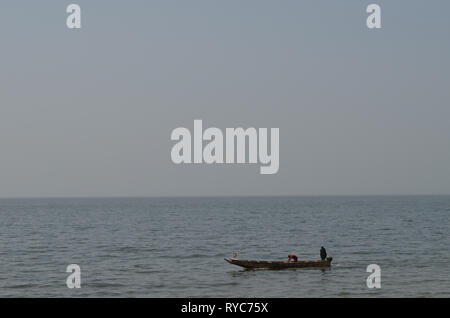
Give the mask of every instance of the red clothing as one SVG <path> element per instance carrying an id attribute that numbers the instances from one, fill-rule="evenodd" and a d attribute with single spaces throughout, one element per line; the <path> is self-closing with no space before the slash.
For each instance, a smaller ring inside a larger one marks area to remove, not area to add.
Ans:
<path id="1" fill-rule="evenodd" d="M 296 255 L 292 254 L 290 254 L 289 256 L 288 254 L 289 260 L 289 261 L 292 260 L 295 262 L 299 261 L 298 260 L 298 257 Z"/>

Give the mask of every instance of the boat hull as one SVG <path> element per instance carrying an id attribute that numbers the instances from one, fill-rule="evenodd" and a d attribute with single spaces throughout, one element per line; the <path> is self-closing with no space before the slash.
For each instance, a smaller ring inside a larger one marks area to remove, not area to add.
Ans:
<path id="1" fill-rule="evenodd" d="M 300 261 L 296 262 L 288 261 L 269 261 L 247 260 L 241 260 L 233 258 L 227 258 L 225 259 L 228 263 L 248 269 L 272 269 L 277 270 L 284 269 L 307 268 L 329 268 L 331 265 L 332 259 L 333 258 L 329 257 L 325 260 L 307 261 Z"/>

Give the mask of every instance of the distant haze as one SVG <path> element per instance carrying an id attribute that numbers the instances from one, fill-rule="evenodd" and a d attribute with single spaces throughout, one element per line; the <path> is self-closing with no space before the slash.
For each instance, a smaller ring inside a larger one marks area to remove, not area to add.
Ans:
<path id="1" fill-rule="evenodd" d="M 72 2 L 56 0 L 40 1 L 2 0 L 0 4 L 0 197 L 121 196 L 292 195 L 351 194 L 450 194 L 450 1 L 371 1 L 226 0 L 94 1 L 76 0 L 82 11 L 82 30 L 67 30 L 65 7 Z M 194 119 L 203 119 L 204 127 L 280 128 L 280 171 L 273 175 L 259 175 L 259 165 L 175 165 L 170 158 L 172 130 L 177 127 L 193 128 Z M 382 8 L 382 30 L 369 30 L 366 26 L 366 6 L 373 2 Z"/>

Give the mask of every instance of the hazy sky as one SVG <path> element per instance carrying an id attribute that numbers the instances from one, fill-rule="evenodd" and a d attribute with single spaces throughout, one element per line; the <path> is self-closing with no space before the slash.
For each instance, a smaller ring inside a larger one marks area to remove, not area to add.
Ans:
<path id="1" fill-rule="evenodd" d="M 239 0 L 81 1 L 45 1 L 1 0 L 0 6 L 0 197 L 215 195 L 423 194 L 449 194 L 450 189 L 450 1 L 360 1 Z M 280 171 L 274 175 L 259 175 L 259 165 L 174 165 L 170 158 L 172 129 L 183 126 L 193 129 L 193 119 L 203 119 L 204 126 L 227 127 L 280 127 Z M 76 2 L 82 7 L 82 30 L 67 30 L 65 7 Z M 382 30 L 369 30 L 366 26 L 366 5 L 377 2 L 382 8 Z"/>

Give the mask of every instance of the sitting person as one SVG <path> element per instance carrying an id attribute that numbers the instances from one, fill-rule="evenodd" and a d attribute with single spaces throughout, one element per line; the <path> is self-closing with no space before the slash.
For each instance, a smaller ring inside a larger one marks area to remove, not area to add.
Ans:
<path id="1" fill-rule="evenodd" d="M 291 261 L 296 262 L 298 261 L 298 257 L 296 255 L 292 254 L 290 254 L 289 256 L 288 254 L 288 259 L 289 263 Z"/>

